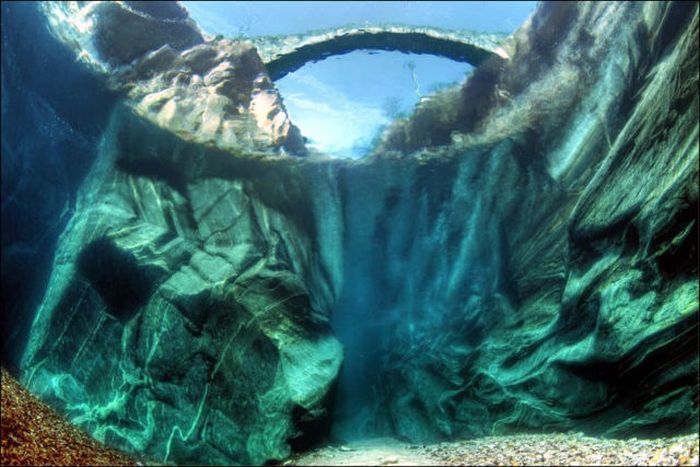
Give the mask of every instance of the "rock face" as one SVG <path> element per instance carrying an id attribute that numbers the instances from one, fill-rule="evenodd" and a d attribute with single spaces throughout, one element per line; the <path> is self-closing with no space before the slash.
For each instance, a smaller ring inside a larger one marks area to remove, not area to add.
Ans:
<path id="1" fill-rule="evenodd" d="M 479 68 L 456 95 L 440 96 L 390 132 L 376 159 L 389 152 L 446 143 L 424 152 L 423 164 L 406 164 L 399 178 L 388 175 L 397 169 L 386 164 L 383 174 L 350 174 L 351 198 L 369 190 L 375 195 L 348 209 L 347 225 L 370 216 L 375 238 L 355 247 L 382 266 L 369 280 L 383 282 L 368 306 L 394 317 L 393 333 L 378 330 L 370 340 L 383 339 L 385 344 L 371 347 L 380 361 L 374 383 L 381 395 L 376 401 L 373 430 L 396 433 L 412 440 L 472 436 L 515 431 L 580 429 L 609 436 L 656 435 L 698 427 L 698 258 L 697 254 L 698 172 L 698 8 L 687 4 L 544 3 L 516 37 L 512 62 Z M 366 172 L 382 170 L 378 162 Z"/>
<path id="2" fill-rule="evenodd" d="M 334 433 L 341 438 L 386 434 L 418 442 L 512 432 L 574 430 L 609 436 L 645 436 L 692 431 L 698 424 L 698 268 L 697 245 L 698 175 L 698 4 L 686 2 L 545 3 L 513 39 L 508 61 L 485 62 L 456 94 L 446 93 L 423 105 L 409 121 L 398 123 L 372 157 L 358 161 L 283 157 L 241 144 L 241 137 L 222 145 L 221 122 L 211 145 L 199 138 L 231 109 L 199 114 L 200 94 L 219 95 L 248 109 L 239 113 L 254 117 L 266 105 L 279 109 L 253 48 L 229 41 L 209 41 L 183 50 L 166 44 L 115 70 L 129 95 L 111 115 L 90 174 L 81 189 L 75 212 L 59 242 L 47 291 L 35 318 L 23 365 L 23 383 L 107 444 L 163 461 L 182 463 L 259 463 L 280 459 L 323 438 L 330 428 L 330 410 L 335 406 Z M 183 69 L 193 84 L 180 86 L 171 69 Z"/>
<path id="3" fill-rule="evenodd" d="M 116 98 L 102 86 L 97 78 L 76 63 L 74 54 L 52 38 L 45 25 L 45 19 L 33 3 L 6 2 L 2 4 L 2 64 L 0 68 L 2 109 L 1 139 L 2 143 L 2 246 L 1 315 L 0 334 L 3 367 L 17 374 L 33 316 L 45 290 L 57 241 L 73 211 L 78 187 L 88 171 Z"/>
<path id="4" fill-rule="evenodd" d="M 25 357 L 24 382 L 31 390 L 68 413 L 74 421 L 111 446 L 143 453 L 154 459 L 182 463 L 260 463 L 289 455 L 289 443 L 304 445 L 307 436 L 327 421 L 327 400 L 341 363 L 342 349 L 331 333 L 327 312 L 330 306 L 322 271 L 313 261 L 315 245 L 308 198 L 293 195 L 301 181 L 291 169 L 270 171 L 264 164 L 246 165 L 227 154 L 182 141 L 123 108 L 115 113 L 105 135 L 96 164 L 84 185 L 74 216 L 60 241 L 47 294 L 37 316 Z"/>
<path id="5" fill-rule="evenodd" d="M 119 76 L 119 82 L 128 83 L 128 95 L 136 110 L 160 126 L 191 140 L 236 152 L 283 148 L 294 154 L 304 154 L 305 150 L 299 130 L 289 120 L 280 97 L 266 73 L 265 67 L 251 44 L 221 39 L 195 46 L 179 54 L 167 44 L 148 54 Z"/>
<path id="6" fill-rule="evenodd" d="M 126 94 L 128 103 L 139 114 L 186 139 L 234 152 L 280 150 L 303 156 L 306 152 L 299 129 L 290 122 L 281 99 L 268 76 L 255 48 L 250 43 L 214 38 L 206 39 L 181 7 L 175 2 L 85 2 L 81 4 L 69 4 L 65 2 L 48 2 L 42 5 L 53 27 L 52 32 L 75 51 L 81 59 L 109 77 L 109 87 Z"/>
<path id="7" fill-rule="evenodd" d="M 164 16 L 162 11 L 154 11 L 152 7 L 144 7 L 145 2 L 128 2 L 124 5 L 114 2 L 97 2 L 90 6 L 89 18 L 94 22 L 93 43 L 101 59 L 113 66 L 126 65 L 149 51 L 168 45 L 177 50 L 184 50 L 204 42 L 203 37 L 181 8 L 173 2 L 166 2 L 166 5 L 172 5 L 181 10 L 179 15 L 175 9 Z"/>

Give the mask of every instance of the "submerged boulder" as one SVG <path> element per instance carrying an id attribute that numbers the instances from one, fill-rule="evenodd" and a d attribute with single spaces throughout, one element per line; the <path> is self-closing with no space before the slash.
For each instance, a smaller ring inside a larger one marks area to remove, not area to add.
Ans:
<path id="1" fill-rule="evenodd" d="M 310 290 L 312 239 L 306 225 L 297 224 L 278 206 L 265 204 L 256 193 L 267 183 L 279 183 L 282 190 L 294 192 L 282 174 L 257 173 L 234 163 L 235 157 L 183 141 L 123 108 L 115 113 L 103 141 L 98 160 L 81 191 L 75 213 L 60 241 L 46 297 L 37 315 L 24 359 L 24 384 L 106 444 L 131 452 L 140 452 L 157 461 L 198 464 L 260 463 L 289 456 L 290 447 L 328 420 L 328 400 L 341 363 L 342 349 L 329 328 L 326 298 Z"/>

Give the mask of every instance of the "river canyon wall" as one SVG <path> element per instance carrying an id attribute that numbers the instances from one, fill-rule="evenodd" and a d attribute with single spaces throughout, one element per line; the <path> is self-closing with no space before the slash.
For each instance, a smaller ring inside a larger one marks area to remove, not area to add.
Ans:
<path id="1" fill-rule="evenodd" d="M 698 6 L 692 3 L 545 2 L 505 44 L 506 54 L 483 62 L 459 89 L 445 91 L 422 103 L 413 115 L 389 128 L 374 153 L 357 162 L 310 155 L 252 45 L 201 35 L 180 10 L 144 11 L 136 1 L 117 7 L 86 6 L 80 13 L 100 28 L 58 33 L 99 74 L 111 71 L 101 84 L 121 97 L 104 124 L 90 171 L 80 186 L 74 211 L 58 241 L 46 292 L 34 317 L 22 364 L 22 383 L 105 443 L 161 461 L 184 463 L 258 463 L 282 459 L 331 435 L 341 439 L 382 435 L 419 442 L 526 431 L 577 431 L 616 437 L 661 435 L 692 431 L 698 424 L 698 288 L 697 271 L 698 141 Z M 125 16 L 136 33 L 124 35 L 142 47 L 110 47 L 110 21 Z M 145 42 L 137 28 L 167 23 Z M 185 28 L 190 42 L 173 43 L 171 33 Z M 49 19 L 66 13 L 46 6 Z"/>

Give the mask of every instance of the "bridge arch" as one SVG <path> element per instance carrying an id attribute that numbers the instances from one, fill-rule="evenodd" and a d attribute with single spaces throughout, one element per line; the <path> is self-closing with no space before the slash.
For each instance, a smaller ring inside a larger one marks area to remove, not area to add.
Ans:
<path id="1" fill-rule="evenodd" d="M 318 61 L 331 56 L 344 54 L 357 50 L 381 50 L 420 54 L 429 54 L 443 57 L 477 66 L 486 59 L 492 57 L 509 58 L 501 47 L 507 35 L 456 31 L 447 31 L 436 29 L 400 26 L 384 26 L 386 27 L 344 28 L 317 32 L 306 35 L 281 36 L 272 36 L 257 38 L 253 40 L 272 80 L 275 81 L 300 68 L 307 63 Z"/>

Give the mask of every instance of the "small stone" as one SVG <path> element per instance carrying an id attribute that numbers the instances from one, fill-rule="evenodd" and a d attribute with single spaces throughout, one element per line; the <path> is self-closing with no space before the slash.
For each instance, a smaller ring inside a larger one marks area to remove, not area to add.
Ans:
<path id="1" fill-rule="evenodd" d="M 400 457 L 396 456 L 389 456 L 381 459 L 381 465 L 387 465 L 394 464 L 398 463 Z"/>
<path id="2" fill-rule="evenodd" d="M 345 445 L 343 445 L 338 448 L 338 449 L 343 452 L 347 452 L 354 451 L 354 449 Z"/>

